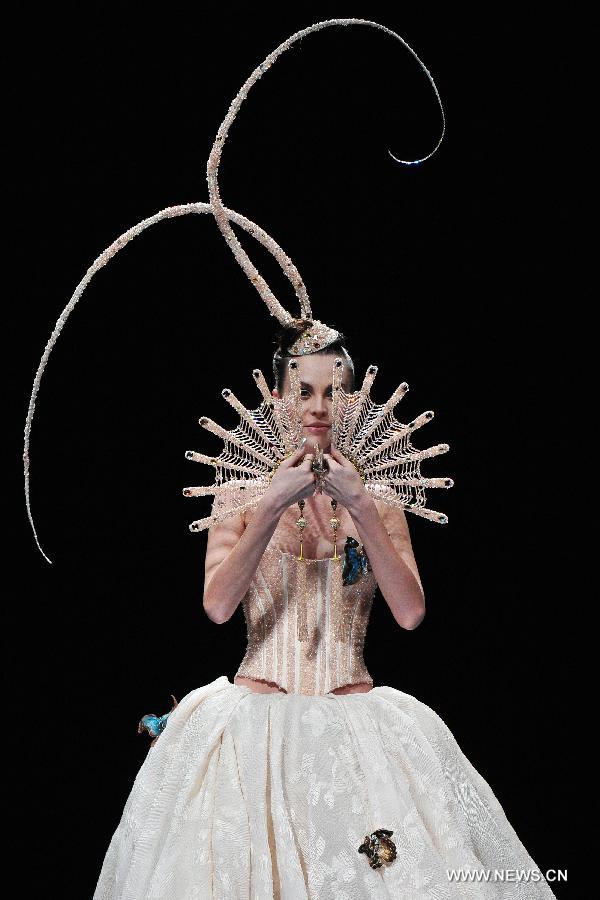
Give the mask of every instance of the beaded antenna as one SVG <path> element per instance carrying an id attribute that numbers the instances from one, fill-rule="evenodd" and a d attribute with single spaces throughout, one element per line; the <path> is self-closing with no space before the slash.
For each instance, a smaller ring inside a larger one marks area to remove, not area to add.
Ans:
<path id="1" fill-rule="evenodd" d="M 436 523 L 446 524 L 449 518 L 443 513 L 426 507 L 425 488 L 451 488 L 455 482 L 449 477 L 424 478 L 420 471 L 421 460 L 440 455 L 450 449 L 448 444 L 439 444 L 424 450 L 415 449 L 411 442 L 411 435 L 435 416 L 431 409 L 404 424 L 395 418 L 394 411 L 409 389 L 405 381 L 396 389 L 385 404 L 376 404 L 369 395 L 379 367 L 369 365 L 360 390 L 347 393 L 342 385 L 345 364 L 342 358 L 336 357 L 333 364 L 332 444 L 355 465 L 368 492 L 388 505 L 402 508 Z M 290 391 L 280 399 L 272 397 L 261 371 L 255 368 L 253 375 L 264 399 L 256 409 L 248 410 L 228 388 L 221 393 L 241 417 L 235 429 L 226 430 L 207 417 L 201 417 L 198 424 L 222 439 L 225 445 L 218 458 L 187 450 L 185 458 L 216 467 L 214 485 L 183 488 L 186 497 L 215 496 L 211 515 L 190 523 L 190 531 L 198 532 L 257 505 L 266 490 L 279 463 L 299 446 L 302 436 L 298 363 L 292 358 L 288 364 Z"/>
<path id="2" fill-rule="evenodd" d="M 30 435 L 41 379 L 51 352 L 69 316 L 92 278 L 118 252 L 150 226 L 163 220 L 193 213 L 212 215 L 236 260 L 258 292 L 270 313 L 283 325 L 298 325 L 299 334 L 288 355 L 300 356 L 325 348 L 338 338 L 340 332 L 313 317 L 307 290 L 296 266 L 275 240 L 256 223 L 222 203 L 219 192 L 218 173 L 222 151 L 231 126 L 249 91 L 282 53 L 309 34 L 334 26 L 362 25 L 375 28 L 401 42 L 423 69 L 433 87 L 442 115 L 442 132 L 434 149 L 425 157 L 410 161 L 399 159 L 388 150 L 389 157 L 403 165 L 415 165 L 429 159 L 439 148 L 445 134 L 445 117 L 439 93 L 430 73 L 406 41 L 392 30 L 376 22 L 352 18 L 337 18 L 316 23 L 294 34 L 284 41 L 255 68 L 233 100 L 216 136 L 207 164 L 208 202 L 189 203 L 168 207 L 131 227 L 114 240 L 95 260 L 79 283 L 58 319 L 41 359 L 35 376 L 25 425 L 23 458 L 26 508 L 36 544 L 46 561 L 52 563 L 39 543 L 31 509 L 30 494 Z M 281 305 L 242 247 L 233 230 L 232 222 L 253 237 L 270 252 L 292 285 L 300 306 L 300 317 L 294 317 Z M 250 455 L 256 465 L 260 462 L 267 467 L 291 438 L 277 431 L 285 427 L 286 407 L 275 403 L 269 418 L 264 404 L 256 411 L 245 411 L 244 428 L 256 431 L 254 416 L 266 416 L 265 427 L 276 438 L 269 454 L 261 461 L 257 454 L 263 453 L 258 444 Z M 359 419 L 368 429 L 373 423 L 369 417 L 370 401 L 364 396 Z M 359 431 L 365 452 L 374 451 L 373 438 Z M 232 488 L 223 481 L 219 497 Z M 403 493 L 410 486 L 406 483 L 402 487 Z M 429 513 L 422 506 L 420 515 Z M 259 428 L 256 438 L 258 443 L 260 434 Z M 410 466 L 413 462 L 407 459 L 406 464 Z M 375 465 L 375 453 L 371 459 Z"/>

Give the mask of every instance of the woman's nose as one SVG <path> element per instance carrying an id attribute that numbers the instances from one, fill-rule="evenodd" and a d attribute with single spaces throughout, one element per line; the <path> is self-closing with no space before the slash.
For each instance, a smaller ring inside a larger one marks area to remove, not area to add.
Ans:
<path id="1" fill-rule="evenodd" d="M 327 413 L 327 399 L 322 397 L 313 396 L 311 405 L 311 409 L 314 414 L 318 415 L 322 415 Z"/>

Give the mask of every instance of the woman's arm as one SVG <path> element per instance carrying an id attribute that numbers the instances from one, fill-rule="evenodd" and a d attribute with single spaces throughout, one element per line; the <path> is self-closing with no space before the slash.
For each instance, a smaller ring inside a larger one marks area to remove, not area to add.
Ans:
<path id="1" fill-rule="evenodd" d="M 228 621 L 245 595 L 285 507 L 281 508 L 268 490 L 260 500 L 249 524 L 245 525 L 242 515 L 237 515 L 209 529 L 206 556 L 203 607 L 208 617 L 218 625 Z"/>
<path id="2" fill-rule="evenodd" d="M 302 446 L 281 462 L 268 487 L 256 507 L 250 523 L 245 525 L 242 515 L 235 515 L 209 529 L 206 556 L 203 607 L 208 617 L 218 625 L 228 621 L 247 592 L 262 557 L 283 512 L 290 506 L 314 493 L 315 476 L 312 470 L 313 454 L 305 453 L 304 441 Z"/>
<path id="3" fill-rule="evenodd" d="M 377 583 L 397 622 L 401 627 L 411 630 L 417 627 L 425 616 L 424 596 L 412 548 L 404 510 L 383 505 L 381 515 L 374 499 L 367 491 L 354 464 L 334 447 L 329 454 L 324 454 L 329 468 L 324 480 L 324 489 L 328 495 L 346 507 L 356 526 L 369 559 Z"/>
<path id="4" fill-rule="evenodd" d="M 417 627 L 425 617 L 425 598 L 414 555 L 405 513 L 403 509 L 396 509 L 383 504 L 381 514 L 374 499 L 365 492 L 348 510 L 359 533 L 379 588 L 389 606 L 396 621 L 401 627 L 411 630 Z"/>

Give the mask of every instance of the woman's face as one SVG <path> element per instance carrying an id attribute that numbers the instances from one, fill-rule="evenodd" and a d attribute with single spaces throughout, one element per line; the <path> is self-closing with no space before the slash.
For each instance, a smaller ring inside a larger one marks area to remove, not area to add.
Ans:
<path id="1" fill-rule="evenodd" d="M 317 442 L 323 451 L 329 451 L 331 443 L 332 404 L 332 379 L 334 355 L 318 354 L 308 354 L 307 356 L 297 357 L 300 384 L 301 414 L 303 426 L 303 436 L 307 438 L 305 449 L 312 453 Z M 342 385 L 346 392 L 350 391 L 351 372 L 345 367 Z M 290 391 L 289 375 L 286 369 L 283 393 L 284 397 Z M 279 392 L 275 388 L 272 393 L 274 397 L 280 397 Z"/>

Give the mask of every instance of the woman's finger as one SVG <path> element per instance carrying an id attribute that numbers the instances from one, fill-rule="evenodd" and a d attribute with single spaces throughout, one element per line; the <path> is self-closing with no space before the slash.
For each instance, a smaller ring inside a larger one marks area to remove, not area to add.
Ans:
<path id="1" fill-rule="evenodd" d="M 339 461 L 344 461 L 345 457 L 343 455 L 338 449 L 337 447 L 331 445 L 330 449 L 331 455 Z"/>
<path id="2" fill-rule="evenodd" d="M 353 465 L 350 460 L 341 453 L 337 448 L 332 446 L 331 449 L 331 456 L 337 463 L 343 467 L 350 465 Z"/>
<path id="3" fill-rule="evenodd" d="M 308 471 L 312 467 L 312 463 L 314 458 L 314 454 L 310 453 L 306 453 L 302 462 L 298 467 L 304 471 Z"/>
<path id="4" fill-rule="evenodd" d="M 301 443 L 299 447 L 288 457 L 283 460 L 280 464 L 279 468 L 287 468 L 295 465 L 298 460 L 303 454 L 304 448 L 306 442 L 306 438 L 303 438 Z"/>

